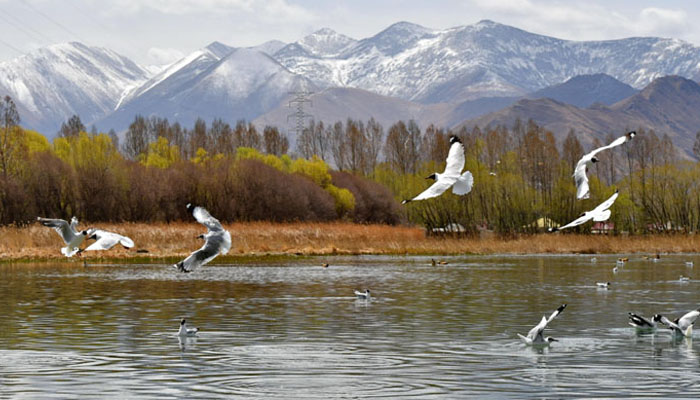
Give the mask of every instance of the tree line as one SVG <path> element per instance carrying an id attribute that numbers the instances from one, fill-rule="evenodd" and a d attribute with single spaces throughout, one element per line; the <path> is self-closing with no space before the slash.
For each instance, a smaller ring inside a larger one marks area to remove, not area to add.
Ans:
<path id="1" fill-rule="evenodd" d="M 616 189 L 621 189 L 611 217 L 615 232 L 695 232 L 700 226 L 700 168 L 697 163 L 680 158 L 668 135 L 640 128 L 634 140 L 621 147 L 599 153 L 599 161 L 590 170 L 591 199 L 576 201 L 572 173 L 583 153 L 610 142 L 625 132 L 608 132 L 602 141 L 596 138 L 586 150 L 573 129 L 559 144 L 552 133 L 532 121 L 516 121 L 512 127 L 476 127 L 451 130 L 431 125 L 421 129 L 415 121 L 398 121 L 386 129 L 373 118 L 366 121 L 350 119 L 329 124 L 311 120 L 293 143 L 274 126 L 266 126 L 260 131 L 252 122 L 239 121 L 233 126 L 222 120 L 197 120 L 191 128 L 156 117 L 136 116 L 121 140 L 113 133 L 88 132 L 76 115 L 63 124 L 58 138 L 49 144 L 40 134 L 19 128 L 19 116 L 12 112 L 11 98 L 5 97 L 0 108 L 0 164 L 4 188 L 0 192 L 0 224 L 30 222 L 36 214 L 67 217 L 72 213 L 92 221 L 170 221 L 186 218 L 182 204 L 193 201 L 206 206 L 223 220 L 269 220 L 273 221 L 349 219 L 360 222 L 398 223 L 402 221 L 423 225 L 430 231 L 459 224 L 468 235 L 485 228 L 505 235 L 541 231 L 543 221 L 564 224 L 608 197 Z M 443 170 L 451 134 L 459 136 L 466 148 L 466 168 L 473 173 L 475 182 L 472 192 L 465 196 L 446 195 L 400 208 L 396 201 L 416 195 L 430 184 L 424 177 Z M 700 132 L 694 150 L 700 155 Z M 592 225 L 585 225 L 573 231 L 589 231 Z"/>

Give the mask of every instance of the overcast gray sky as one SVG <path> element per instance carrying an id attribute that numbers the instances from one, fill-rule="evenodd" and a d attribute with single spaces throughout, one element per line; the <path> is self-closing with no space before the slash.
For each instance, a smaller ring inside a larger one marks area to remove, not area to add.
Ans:
<path id="1" fill-rule="evenodd" d="M 275 39 L 290 43 L 322 27 L 329 27 L 340 33 L 359 39 L 371 36 L 397 21 L 407 21 L 438 29 L 471 24 L 483 19 L 489 19 L 537 33 L 573 40 L 595 40 L 637 36 L 676 37 L 700 46 L 700 1 L 590 0 L 583 2 L 560 0 L 360 0 L 46 0 L 0 0 L 0 61 L 8 60 L 37 48 L 58 42 L 77 41 L 90 45 L 110 48 L 144 65 L 161 65 L 172 61 L 215 40 L 234 46 L 251 46 Z"/>

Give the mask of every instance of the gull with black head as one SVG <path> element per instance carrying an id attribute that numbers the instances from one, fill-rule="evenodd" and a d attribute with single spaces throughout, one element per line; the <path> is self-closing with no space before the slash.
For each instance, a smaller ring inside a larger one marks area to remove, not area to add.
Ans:
<path id="1" fill-rule="evenodd" d="M 230 250 L 231 244 L 231 240 L 230 233 L 224 229 L 221 224 L 216 218 L 212 217 L 206 209 L 191 204 L 187 204 L 187 210 L 190 211 L 196 220 L 207 228 L 207 233 L 197 237 L 205 240 L 204 245 L 185 259 L 172 266 L 182 272 L 191 272 L 198 267 L 208 263 L 220 254 L 225 254 Z"/>
<path id="2" fill-rule="evenodd" d="M 465 162 L 465 150 L 460 138 L 452 134 L 450 137 L 450 147 L 446 162 L 446 166 L 443 173 L 439 173 L 435 172 L 426 178 L 436 180 L 428 189 L 411 199 L 402 200 L 402 205 L 412 201 L 423 200 L 436 197 L 441 195 L 451 187 L 454 194 L 459 195 L 466 195 L 471 191 L 473 184 L 473 177 L 470 171 L 462 172 Z"/>
<path id="3" fill-rule="evenodd" d="M 608 145 L 597 148 L 582 157 L 578 162 L 575 168 L 575 171 L 573 175 L 577 188 L 577 199 L 588 199 L 590 195 L 587 173 L 589 164 L 595 163 L 599 161 L 596 156 L 599 152 L 616 147 L 632 139 L 636 135 L 636 131 L 630 131 L 623 136 L 618 138 Z"/>
<path id="4" fill-rule="evenodd" d="M 88 234 L 88 230 L 78 231 L 77 229 L 78 221 L 76 217 L 73 217 L 70 224 L 66 221 L 62 219 L 53 219 L 38 217 L 37 221 L 43 225 L 52 228 L 59 234 L 66 245 L 65 247 L 61 248 L 61 253 L 67 257 L 71 257 L 80 251 L 79 247 L 86 238 Z"/>

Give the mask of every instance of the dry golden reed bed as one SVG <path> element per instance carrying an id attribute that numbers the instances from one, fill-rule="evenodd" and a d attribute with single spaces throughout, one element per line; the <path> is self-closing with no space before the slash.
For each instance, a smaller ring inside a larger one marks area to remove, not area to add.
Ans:
<path id="1" fill-rule="evenodd" d="M 364 254 L 517 254 L 540 253 L 614 253 L 697 252 L 700 248 L 700 236 L 612 236 L 560 234 L 524 235 L 510 240 L 496 237 L 482 238 L 446 238 L 426 237 L 423 229 L 414 227 L 374 225 L 363 225 L 348 223 L 235 223 L 224 226 L 231 232 L 233 240 L 232 249 L 227 256 L 218 258 L 217 262 L 232 262 L 250 256 L 293 255 Z M 203 242 L 195 237 L 206 231 L 199 223 L 148 224 L 134 223 L 101 223 L 95 225 L 102 229 L 117 232 L 131 237 L 137 245 L 134 249 L 126 250 L 119 247 L 106 251 L 83 253 L 85 258 L 92 260 L 112 260 L 129 259 L 147 261 L 171 261 L 186 256 L 192 251 L 200 247 Z M 25 227 L 0 227 L 0 260 L 66 260 L 59 251 L 63 244 L 59 237 L 52 229 L 35 224 Z M 135 249 L 146 249 L 148 253 L 137 253 Z M 83 230 L 91 224 L 81 224 Z"/>

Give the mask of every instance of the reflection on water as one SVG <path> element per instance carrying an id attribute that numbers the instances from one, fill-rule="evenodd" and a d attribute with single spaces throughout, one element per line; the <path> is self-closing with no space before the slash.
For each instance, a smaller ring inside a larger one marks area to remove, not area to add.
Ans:
<path id="1" fill-rule="evenodd" d="M 430 257 L 337 257 L 328 268 L 320 268 L 316 260 L 272 265 L 207 266 L 191 274 L 177 274 L 165 265 L 0 265 L 0 305 L 3 311 L 0 333 L 0 397 L 176 397 L 209 398 L 239 396 L 249 398 L 448 398 L 474 396 L 481 398 L 640 397 L 700 397 L 698 344 L 691 339 L 673 339 L 667 330 L 641 335 L 627 325 L 627 311 L 647 316 L 662 312 L 672 320 L 699 306 L 699 280 L 680 284 L 677 277 L 687 271 L 684 263 L 694 257 L 669 256 L 656 264 L 633 259 L 613 274 L 616 256 L 598 256 L 595 264 L 585 256 L 452 257 L 447 266 L 431 266 Z M 547 334 L 560 340 L 548 348 L 527 348 L 518 338 L 563 302 L 569 307 L 548 327 Z M 182 316 L 201 331 L 197 337 L 180 339 L 176 334 Z M 356 300 L 353 290 L 371 288 L 372 301 Z M 611 282 L 610 289 L 598 289 L 595 282 Z"/>

